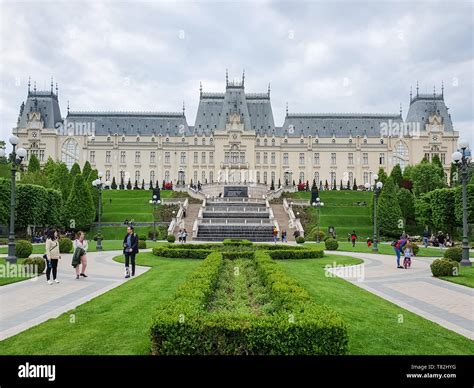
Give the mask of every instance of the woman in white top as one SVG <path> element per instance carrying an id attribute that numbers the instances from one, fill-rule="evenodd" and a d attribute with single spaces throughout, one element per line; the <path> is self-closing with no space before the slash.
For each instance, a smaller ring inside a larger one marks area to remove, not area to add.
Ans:
<path id="1" fill-rule="evenodd" d="M 76 272 L 76 277 L 78 280 L 80 276 L 84 277 L 84 278 L 88 276 L 85 273 L 85 272 L 87 265 L 87 260 L 86 253 L 88 249 L 88 243 L 86 239 L 85 241 L 85 233 L 81 231 L 79 231 L 76 236 L 76 238 L 73 243 L 74 250 L 77 248 L 81 248 L 85 251 L 84 255 L 81 256 L 81 259 L 82 271 L 80 271 L 80 265 L 75 266 Z"/>

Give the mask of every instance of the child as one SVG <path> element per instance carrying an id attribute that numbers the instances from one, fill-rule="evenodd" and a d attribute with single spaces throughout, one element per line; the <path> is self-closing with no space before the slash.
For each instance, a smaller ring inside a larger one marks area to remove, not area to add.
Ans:
<path id="1" fill-rule="evenodd" d="M 411 266 L 411 257 L 414 256 L 412 246 L 412 244 L 408 242 L 404 251 L 404 262 L 403 264 L 405 269 L 410 268 Z"/>

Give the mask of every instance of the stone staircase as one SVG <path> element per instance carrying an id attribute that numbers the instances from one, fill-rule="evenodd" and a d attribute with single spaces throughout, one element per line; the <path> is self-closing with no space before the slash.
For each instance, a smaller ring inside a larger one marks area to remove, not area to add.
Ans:
<path id="1" fill-rule="evenodd" d="M 189 204 L 186 211 L 186 217 L 182 219 L 181 224 L 175 228 L 174 233 L 177 242 L 178 238 L 178 234 L 179 230 L 185 228 L 188 234 L 187 241 L 192 241 L 192 233 L 194 221 L 197 219 L 199 211 L 201 207 L 201 204 Z"/>
<path id="2" fill-rule="evenodd" d="M 278 223 L 279 229 L 279 236 L 281 239 L 281 232 L 282 230 L 286 230 L 287 234 L 287 241 L 295 241 L 295 237 L 293 236 L 294 230 L 295 229 L 291 229 L 289 223 L 290 221 L 287 213 L 286 213 L 282 204 L 272 204 L 271 207 L 275 218 Z"/>

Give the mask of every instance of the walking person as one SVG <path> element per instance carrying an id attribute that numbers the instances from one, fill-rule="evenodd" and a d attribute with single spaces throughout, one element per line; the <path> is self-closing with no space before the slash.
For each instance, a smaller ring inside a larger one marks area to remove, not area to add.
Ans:
<path id="1" fill-rule="evenodd" d="M 186 230 L 187 229 L 184 229 L 182 235 L 182 242 L 185 243 L 186 243 L 186 239 L 188 234 Z"/>
<path id="2" fill-rule="evenodd" d="M 437 238 L 440 250 L 442 251 L 442 248 L 445 248 L 445 244 L 446 238 L 442 231 L 440 231 L 438 232 L 438 236 Z"/>
<path id="3" fill-rule="evenodd" d="M 76 279 L 79 279 L 81 277 L 89 277 L 85 273 L 87 266 L 87 258 L 86 254 L 88 249 L 88 242 L 85 238 L 85 232 L 79 231 L 76 236 L 76 238 L 73 242 L 74 253 L 73 256 L 73 261 L 72 265 L 75 267 L 76 273 Z"/>
<path id="4" fill-rule="evenodd" d="M 429 233 L 427 229 L 425 229 L 423 233 L 423 244 L 425 248 L 427 248 L 429 244 Z"/>
<path id="5" fill-rule="evenodd" d="M 178 242 L 181 243 L 182 241 L 182 231 L 183 230 L 179 229 L 178 234 Z"/>
<path id="6" fill-rule="evenodd" d="M 273 234 L 275 245 L 278 240 L 278 230 L 276 226 L 275 226 L 273 230 Z"/>
<path id="7" fill-rule="evenodd" d="M 57 268 L 59 259 L 61 259 L 59 248 L 58 236 L 58 232 L 53 229 L 49 231 L 45 246 L 46 252 L 45 254 L 47 262 L 47 269 L 46 271 L 47 283 L 51 285 L 53 282 L 59 283 L 61 282 L 57 278 Z M 50 279 L 51 271 L 53 276 L 53 281 Z"/>
<path id="8" fill-rule="evenodd" d="M 352 246 L 355 247 L 356 239 L 357 241 L 357 236 L 355 230 L 352 231 L 354 232 L 352 232 L 350 237 L 352 242 Z"/>
<path id="9" fill-rule="evenodd" d="M 286 230 L 282 230 L 281 236 L 282 240 L 282 242 L 287 242 L 287 234 Z"/>
<path id="10" fill-rule="evenodd" d="M 396 254 L 397 260 L 397 268 L 401 269 L 405 268 L 404 267 L 400 265 L 400 259 L 401 253 L 405 252 L 404 251 L 404 248 L 407 242 L 407 240 L 403 239 L 399 239 L 399 240 L 392 242 L 392 247 L 393 245 Z"/>
<path id="11" fill-rule="evenodd" d="M 125 269 L 126 271 L 125 278 L 130 278 L 129 266 L 131 263 L 132 269 L 131 276 L 135 276 L 135 257 L 138 252 L 138 235 L 134 232 L 134 228 L 131 224 L 127 229 L 127 233 L 124 238 L 123 242 L 124 248 L 123 252 L 125 257 Z"/>

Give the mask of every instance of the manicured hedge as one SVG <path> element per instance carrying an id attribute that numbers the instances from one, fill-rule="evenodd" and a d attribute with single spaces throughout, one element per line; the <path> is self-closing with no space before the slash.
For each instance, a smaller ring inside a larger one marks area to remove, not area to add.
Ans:
<path id="1" fill-rule="evenodd" d="M 205 259 L 211 252 L 210 250 L 200 249 L 171 249 L 164 247 L 156 247 L 152 249 L 152 253 L 157 256 L 163 257 L 174 258 L 180 258 L 201 259 Z"/>
<path id="2" fill-rule="evenodd" d="M 299 244 L 301 244 L 305 242 L 305 238 L 303 236 L 300 236 L 296 237 L 296 242 Z"/>
<path id="3" fill-rule="evenodd" d="M 18 240 L 16 243 L 16 254 L 18 258 L 28 258 L 32 253 L 33 247 L 31 243 L 31 242 L 24 240 Z"/>
<path id="4" fill-rule="evenodd" d="M 250 246 L 254 244 L 250 241 L 245 239 L 239 240 L 241 239 L 224 239 L 222 243 L 223 245 L 242 246 Z"/>
<path id="5" fill-rule="evenodd" d="M 255 258 L 258 273 L 271 295 L 273 303 L 277 308 L 273 314 L 254 315 L 247 313 L 231 313 L 219 311 L 208 312 L 207 307 L 217 286 L 224 253 L 214 252 L 209 255 L 192 275 L 181 285 L 173 299 L 168 305 L 158 310 L 153 320 L 151 330 L 152 354 L 159 355 L 317 355 L 345 354 L 348 349 L 348 340 L 347 327 L 339 315 L 326 306 L 316 305 L 305 290 L 283 272 L 275 261 L 266 252 L 256 251 Z"/>
<path id="6" fill-rule="evenodd" d="M 70 238 L 64 237 L 59 239 L 59 247 L 60 253 L 69 253 L 72 251 L 73 245 L 73 244 Z"/>
<path id="7" fill-rule="evenodd" d="M 142 240 L 139 240 L 138 243 L 138 248 L 141 249 L 146 249 L 146 241 Z"/>
<path id="8" fill-rule="evenodd" d="M 268 252 L 269 256 L 273 259 L 277 260 L 282 259 L 311 259 L 322 258 L 324 255 L 324 250 L 320 249 L 306 249 L 302 250 L 272 250 Z"/>
<path id="9" fill-rule="evenodd" d="M 298 251 L 306 249 L 305 247 L 299 246 L 281 244 L 277 244 L 271 243 L 273 244 L 253 244 L 255 245 L 253 247 L 257 250 L 298 250 Z"/>
<path id="10" fill-rule="evenodd" d="M 170 243 L 174 243 L 176 239 L 176 238 L 173 234 L 169 234 L 166 239 L 168 239 L 166 240 Z"/>
<path id="11" fill-rule="evenodd" d="M 327 250 L 337 250 L 339 245 L 337 241 L 338 240 L 332 239 L 334 238 L 330 238 L 325 240 L 325 246 Z"/>
<path id="12" fill-rule="evenodd" d="M 27 272 L 31 269 L 36 270 L 38 275 L 42 274 L 44 271 L 46 266 L 46 262 L 44 258 L 40 257 L 31 257 L 33 258 L 28 258 L 23 261 L 23 265 L 25 266 L 26 273 Z"/>
<path id="13" fill-rule="evenodd" d="M 459 273 L 459 263 L 455 261 L 448 259 L 437 259 L 432 262 L 430 266 L 432 273 L 434 277 L 445 276 L 455 276 L 456 273 Z"/>
<path id="14" fill-rule="evenodd" d="M 462 254 L 463 250 L 462 247 L 452 247 L 445 250 L 444 254 L 444 258 L 459 262 L 462 260 Z"/>

